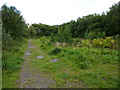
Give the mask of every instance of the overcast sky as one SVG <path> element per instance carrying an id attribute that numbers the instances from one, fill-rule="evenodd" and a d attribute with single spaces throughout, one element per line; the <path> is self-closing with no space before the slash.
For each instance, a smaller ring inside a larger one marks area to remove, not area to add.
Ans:
<path id="1" fill-rule="evenodd" d="M 19 11 L 20 9 L 21 13 L 26 21 L 26 22 L 30 24 L 35 23 L 41 23 L 51 25 L 55 25 L 64 23 L 68 22 L 72 20 L 76 20 L 79 17 L 85 16 L 89 14 L 93 14 L 96 13 L 100 14 L 109 10 L 109 6 L 110 8 L 113 4 L 118 2 L 120 0 L 0 0 L 0 6 L 1 6 L 5 3 L 9 6 L 15 6 Z"/>

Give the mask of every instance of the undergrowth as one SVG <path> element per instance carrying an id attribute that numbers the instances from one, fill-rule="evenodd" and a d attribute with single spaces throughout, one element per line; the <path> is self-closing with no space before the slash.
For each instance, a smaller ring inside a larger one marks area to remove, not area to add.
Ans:
<path id="1" fill-rule="evenodd" d="M 26 47 L 27 43 L 26 45 L 26 41 L 18 42 L 14 41 L 16 42 L 12 42 L 13 44 L 12 46 L 7 48 L 4 50 L 3 49 L 2 56 L 2 72 L 3 70 L 2 75 L 2 88 L 13 88 L 17 87 L 16 85 L 16 81 L 18 78 L 20 66 L 24 60 L 22 57 L 24 53 L 24 51 Z"/>
<path id="2" fill-rule="evenodd" d="M 41 37 L 40 39 L 33 40 L 33 44 L 37 46 L 40 49 L 46 52 L 46 58 L 45 58 L 38 60 L 34 60 L 31 64 L 33 67 L 42 70 L 47 74 L 48 74 L 52 75 L 54 79 L 57 82 L 56 87 L 67 87 L 66 85 L 67 81 L 73 82 L 75 83 L 79 83 L 80 87 L 100 88 L 114 88 L 118 87 L 118 51 L 116 50 L 105 48 L 104 49 L 93 47 L 89 48 L 84 46 L 85 47 L 79 47 L 71 46 L 73 45 L 63 48 L 65 47 L 59 46 L 55 46 L 55 44 L 50 42 L 50 39 L 45 37 Z M 55 59 L 53 58 L 57 58 L 60 59 L 56 62 L 50 62 L 51 59 Z M 36 51 L 35 53 L 37 53 Z M 73 87 L 72 85 L 71 87 Z M 44 42 L 45 41 L 47 42 Z"/>

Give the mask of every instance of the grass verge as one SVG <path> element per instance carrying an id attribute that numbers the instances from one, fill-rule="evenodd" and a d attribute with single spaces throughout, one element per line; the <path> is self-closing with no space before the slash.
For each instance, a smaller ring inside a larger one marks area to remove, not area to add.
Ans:
<path id="1" fill-rule="evenodd" d="M 99 48 L 90 48 L 89 51 L 87 47 L 76 48 L 72 46 L 66 47 L 67 48 L 61 47 L 55 47 L 53 43 L 47 38 L 43 37 L 44 38 L 36 39 L 35 39 L 32 41 L 33 45 L 34 45 L 45 52 L 47 53 L 40 53 L 39 51 L 35 51 L 33 50 L 34 55 L 31 55 L 31 58 L 33 58 L 34 60 L 31 62 L 31 67 L 41 70 L 45 73 L 50 75 L 53 76 L 54 80 L 57 82 L 55 87 L 80 87 L 99 88 L 117 88 L 118 86 L 118 51 L 114 50 L 104 49 L 103 50 L 101 55 L 101 49 Z M 42 59 L 34 59 L 35 57 L 39 52 L 39 56 L 40 55 L 44 54 L 45 58 Z M 50 62 L 51 59 L 55 59 L 56 58 L 60 59 L 56 62 Z"/>
<path id="2" fill-rule="evenodd" d="M 24 60 L 22 57 L 27 46 L 27 40 L 20 42 L 15 42 L 17 43 L 16 45 L 11 47 L 12 48 L 7 48 L 10 50 L 3 50 L 3 56 L 2 65 L 4 68 L 3 67 L 2 78 L 2 88 L 17 88 L 17 82 L 16 82 L 18 79 L 20 66 Z"/>

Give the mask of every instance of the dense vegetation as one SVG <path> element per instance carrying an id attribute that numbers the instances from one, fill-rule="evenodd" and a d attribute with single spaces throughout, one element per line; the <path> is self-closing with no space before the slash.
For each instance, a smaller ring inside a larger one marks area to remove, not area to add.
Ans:
<path id="1" fill-rule="evenodd" d="M 23 61 L 22 57 L 23 53 L 23 48 L 22 48 L 25 42 L 23 38 L 27 36 L 27 32 L 28 28 L 27 25 L 26 25 L 24 20 L 20 14 L 20 10 L 19 12 L 15 7 L 11 6 L 12 7 L 6 7 L 8 6 L 4 5 L 2 7 L 2 63 L 3 79 L 3 88 L 4 86 L 4 81 L 9 80 L 10 80 L 9 75 L 11 76 L 15 76 L 11 79 L 16 78 L 15 74 L 18 70 L 20 68 L 19 64 Z M 12 82 L 11 85 L 13 85 L 16 83 Z M 7 79 L 4 79 L 5 78 Z"/>
<path id="2" fill-rule="evenodd" d="M 65 88 L 66 87 L 66 83 L 70 82 L 73 84 L 68 88 L 73 87 L 80 87 L 85 88 L 83 87 L 98 88 L 117 88 L 118 86 L 118 51 L 110 49 L 105 49 L 94 47 L 85 47 L 87 46 L 83 43 L 77 43 L 77 46 L 75 46 L 74 42 L 72 45 L 68 45 L 64 44 L 64 46 L 61 44 L 57 42 L 56 43 L 52 43 L 50 37 L 41 37 L 38 39 L 33 39 L 33 41 L 34 45 L 38 47 L 42 50 L 46 52 L 46 54 L 44 54 L 45 58 L 41 59 L 34 59 L 35 55 L 38 54 L 38 51 L 32 50 L 33 55 L 31 55 L 29 56 L 33 59 L 31 63 L 30 62 L 31 67 L 33 67 L 38 70 L 41 70 L 48 75 L 52 75 L 54 79 L 57 83 L 55 87 L 61 87 Z M 57 58 L 58 60 L 57 62 L 51 63 L 50 60 L 54 59 L 52 58 Z M 79 45 L 82 44 L 82 46 Z M 45 41 L 47 42 L 44 42 Z"/>
<path id="3" fill-rule="evenodd" d="M 26 24 L 25 23 L 25 22 L 21 15 L 20 16 L 20 11 L 18 11 L 15 7 L 11 6 L 13 7 L 8 7 L 5 5 L 3 5 L 2 8 L 2 20 L 3 24 L 2 27 L 3 25 L 2 32 L 2 39 L 3 43 L 2 41 L 3 47 L 2 45 L 3 55 L 3 62 L 2 60 L 3 64 L 2 63 L 3 67 L 3 71 L 7 70 L 5 69 L 14 70 L 18 68 L 17 64 L 21 61 L 21 56 L 17 55 L 18 52 L 20 55 L 20 51 L 19 48 L 22 44 L 23 40 L 23 36 L 24 37 L 28 35 L 26 34 L 28 29 Z"/>
<path id="4" fill-rule="evenodd" d="M 76 22 L 73 20 L 67 23 L 66 23 L 59 25 L 50 26 L 42 24 L 32 24 L 32 25 L 35 29 L 36 32 L 38 32 L 37 35 L 43 35 L 47 36 L 52 34 L 54 36 L 53 34 L 56 34 L 57 31 L 58 33 L 60 29 L 60 32 L 64 31 L 64 29 L 65 29 L 69 28 L 70 30 L 68 32 L 70 32 L 72 37 L 78 38 L 77 37 L 90 39 L 103 37 L 108 36 L 113 36 L 119 34 L 120 34 L 118 22 L 119 22 L 120 12 L 120 2 L 116 4 L 111 7 L 109 11 L 105 13 L 104 14 L 104 11 L 102 15 L 96 14 L 92 14 L 85 16 L 81 18 L 79 17 Z M 66 33 L 68 31 L 65 31 Z M 64 35 L 64 32 L 63 33 Z"/>
<path id="5" fill-rule="evenodd" d="M 28 25 L 26 24 L 24 19 L 18 10 L 14 7 L 13 6 L 9 7 L 3 4 L 0 14 L 2 10 L 2 55 L 3 53 L 2 60 L 3 82 L 3 87 L 7 87 L 7 84 L 4 84 L 9 80 L 16 80 L 18 71 L 20 69 L 20 65 L 24 60 L 22 57 L 24 53 L 23 53 L 26 46 L 26 38 L 38 38 L 38 40 L 36 40 L 32 43 L 39 43 L 39 48 L 40 48 L 46 52 L 53 57 L 61 58 L 59 59 L 64 61 L 60 62 L 57 62 L 56 65 L 53 64 L 38 62 L 43 64 L 44 65 L 40 67 L 41 68 L 46 72 L 53 74 L 57 78 L 55 78 L 58 83 L 59 84 L 65 81 L 62 79 L 68 79 L 72 78 L 74 82 L 76 76 L 77 77 L 76 81 L 82 80 L 83 82 L 87 84 L 88 87 L 118 87 L 117 73 L 118 63 L 118 51 L 120 43 L 120 36 L 119 38 L 120 33 L 119 26 L 120 26 L 118 22 L 120 22 L 120 2 L 117 2 L 119 3 L 113 5 L 108 12 L 101 14 L 102 15 L 97 14 L 93 14 L 85 16 L 81 18 L 79 17 L 76 22 L 73 20 L 67 23 L 66 23 L 59 25 L 55 25 L 51 26 L 44 24 L 41 23 L 37 24 L 33 24 L 28 27 Z M 70 74 L 65 74 L 63 75 L 57 72 L 61 69 L 63 69 L 63 67 L 60 68 L 60 65 L 66 66 L 64 67 L 73 69 Z M 81 70 L 81 75 L 77 74 L 72 75 L 73 73 L 80 72 Z M 15 87 L 15 82 L 10 84 Z M 95 70 L 94 72 L 88 70 L 93 70 L 91 69 Z M 15 76 L 11 78 L 8 77 L 11 76 Z M 102 73 L 102 68 L 104 68 L 103 72 Z M 102 79 L 104 83 L 102 83 L 101 79 Z M 75 70 L 77 72 L 72 72 Z M 110 75 L 108 76 L 107 72 Z M 110 72 L 111 69 L 111 73 L 109 73 Z"/>

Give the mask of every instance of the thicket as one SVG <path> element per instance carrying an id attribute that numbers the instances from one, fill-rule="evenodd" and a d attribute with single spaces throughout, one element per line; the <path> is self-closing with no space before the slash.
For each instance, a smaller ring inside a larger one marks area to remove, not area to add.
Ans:
<path id="1" fill-rule="evenodd" d="M 73 39 L 73 46 L 80 47 L 92 47 L 101 48 L 105 48 L 116 49 L 117 51 L 118 47 L 118 41 L 120 40 L 115 40 L 114 38 L 109 36 L 110 37 L 101 38 L 90 40 L 92 39 L 81 39 L 77 38 Z M 119 38 L 119 37 L 118 36 L 118 38 Z"/>
<path id="2" fill-rule="evenodd" d="M 113 5 L 113 6 L 109 8 L 109 11 L 108 11 L 104 13 L 104 11 L 101 15 L 99 14 L 92 14 L 85 16 L 84 15 L 81 19 L 80 17 L 75 21 L 73 20 L 67 23 L 64 23 L 60 25 L 48 26 L 50 25 L 40 24 L 32 24 L 33 28 L 34 27 L 36 34 L 36 35 L 41 36 L 45 35 L 46 36 L 51 36 L 52 40 L 52 41 L 65 42 L 71 42 L 71 37 L 74 38 L 80 38 L 89 39 L 106 38 L 104 37 L 119 35 L 120 33 L 118 22 L 120 22 L 120 2 L 117 2 L 119 3 Z"/>
<path id="3" fill-rule="evenodd" d="M 44 24 L 38 23 L 40 24 L 32 24 L 28 29 L 28 25 L 26 24 L 24 19 L 18 10 L 14 7 L 13 6 L 9 7 L 5 5 L 3 5 L 1 10 L 2 14 L 2 67 L 3 73 L 6 71 L 10 73 L 12 70 L 12 72 L 17 70 L 20 69 L 19 64 L 24 60 L 21 58 L 23 54 L 23 48 L 24 38 L 27 37 L 31 37 L 48 36 L 49 44 L 47 40 L 43 38 L 41 45 L 41 48 L 45 50 L 49 47 L 50 49 L 49 45 L 57 43 L 62 43 L 62 47 L 63 45 L 64 44 L 70 43 L 71 44 L 70 48 L 73 44 L 73 48 L 79 47 L 83 47 L 83 51 L 82 48 L 78 48 L 81 50 L 77 51 L 71 51 L 74 49 L 69 50 L 69 49 L 66 50 L 62 48 L 57 47 L 52 50 L 49 54 L 56 55 L 60 55 L 63 60 L 67 60 L 69 59 L 74 60 L 77 66 L 81 68 L 82 69 L 86 69 L 90 68 L 93 63 L 91 62 L 98 62 L 94 60 L 98 60 L 95 58 L 101 59 L 103 63 L 114 63 L 113 59 L 114 59 L 116 64 L 117 58 L 116 59 L 117 53 L 117 51 L 113 52 L 107 56 L 108 50 L 106 52 L 101 50 L 104 48 L 117 49 L 116 47 L 119 47 L 117 43 L 119 41 L 119 36 L 120 32 L 119 28 L 120 16 L 120 2 L 117 2 L 119 3 L 113 5 L 106 14 L 100 14 L 102 15 L 97 14 L 93 14 L 85 16 L 81 18 L 80 17 L 75 21 L 70 21 L 70 22 L 59 25 L 55 25 L 51 26 Z M 102 48 L 102 49 L 98 50 L 94 49 L 91 48 L 89 51 L 89 47 L 95 47 L 98 49 L 100 48 L 98 47 Z M 93 53 L 95 54 L 94 58 L 92 57 Z M 113 53 L 113 56 L 115 52 L 115 57 L 112 56 Z M 63 55 L 64 55 L 66 59 L 64 59 Z M 113 38 L 117 36 L 118 38 Z M 46 42 L 48 44 L 45 46 Z M 103 55 L 103 57 L 100 56 Z"/>
<path id="4" fill-rule="evenodd" d="M 50 36 L 51 36 L 51 40 L 52 42 L 69 43 L 74 42 L 72 43 L 78 46 L 86 46 L 90 47 L 91 46 L 98 47 L 115 48 L 116 42 L 112 37 L 117 36 L 119 37 L 119 33 L 120 34 L 118 22 L 120 21 L 120 2 L 116 3 L 118 4 L 115 4 L 111 7 L 110 7 L 109 11 L 100 15 L 98 14 L 93 14 L 85 16 L 81 18 L 80 17 L 76 20 L 78 21 L 73 21 L 73 20 L 67 23 L 64 23 L 60 25 L 55 25 L 51 26 L 44 24 L 38 23 L 40 24 L 32 24 L 28 29 L 28 25 L 26 24 L 24 19 L 20 13 L 15 7 L 11 6 L 12 7 L 8 7 L 5 5 L 3 5 L 1 10 L 2 12 L 2 36 L 3 46 L 2 44 L 3 52 L 3 69 L 7 69 L 7 62 L 9 59 L 9 63 L 13 63 L 15 61 L 15 63 L 18 63 L 20 61 L 16 62 L 14 59 L 10 60 L 9 58 L 13 58 L 8 56 L 12 53 L 13 57 L 16 56 L 15 53 L 19 51 L 19 45 L 20 47 L 22 43 L 19 42 L 25 41 L 22 39 L 25 37 Z M 89 40 L 78 40 L 80 39 L 75 40 L 75 38 L 76 38 L 91 39 Z M 12 67 L 12 64 L 11 65 Z"/>
<path id="5" fill-rule="evenodd" d="M 39 47 L 48 54 L 51 56 L 43 61 L 39 60 L 36 60 L 36 62 L 41 63 L 42 67 L 39 65 L 38 64 L 38 69 L 41 69 L 48 74 L 54 75 L 58 75 L 59 79 L 58 78 L 57 82 L 61 82 L 57 85 L 62 85 L 62 82 L 59 81 L 63 80 L 65 81 L 69 80 L 73 82 L 75 80 L 76 82 L 76 80 L 84 82 L 88 87 L 92 87 L 97 88 L 95 87 L 101 88 L 114 87 L 118 87 L 118 51 L 116 50 L 110 49 L 106 47 L 106 48 L 103 49 L 98 47 L 102 47 L 97 45 L 91 47 L 86 45 L 93 45 L 93 41 L 95 40 L 94 44 L 95 43 L 96 45 L 96 41 L 97 40 L 102 40 L 102 38 L 91 40 L 89 39 L 90 40 L 76 38 L 73 41 L 79 42 L 83 46 L 76 47 L 71 44 L 70 46 L 64 47 L 57 42 L 54 44 L 55 43 L 51 43 L 51 41 L 49 37 L 43 37 L 43 36 L 38 39 L 34 39 L 34 41 L 32 41 L 38 45 L 38 47 Z M 113 40 L 112 37 L 106 37 L 107 38 L 103 39 L 107 45 L 106 41 Z M 53 63 L 50 62 L 51 58 L 50 57 L 58 59 L 58 61 Z M 99 42 L 97 42 L 97 43 L 101 43 Z M 36 63 L 33 64 L 36 65 Z M 57 76 L 54 77 L 57 78 Z M 102 79 L 105 78 L 105 80 Z M 74 45 L 74 42 L 73 43 Z M 39 46 L 40 45 L 42 46 Z"/>
<path id="6" fill-rule="evenodd" d="M 69 26 L 63 27 L 62 26 L 58 28 L 58 33 L 56 34 L 51 34 L 51 39 L 53 42 L 57 42 L 66 43 L 64 42 L 71 43 L 72 41 L 72 37 L 70 32 L 71 30 Z"/>
<path id="7" fill-rule="evenodd" d="M 21 56 L 23 55 L 22 46 L 24 42 L 25 42 L 23 38 L 28 36 L 28 29 L 27 25 L 24 20 L 22 16 L 18 10 L 13 6 L 9 7 L 5 5 L 3 5 L 1 9 L 2 15 L 2 70 L 5 71 L 10 71 L 8 72 L 14 71 L 19 69 L 19 65 L 23 60 Z"/>

